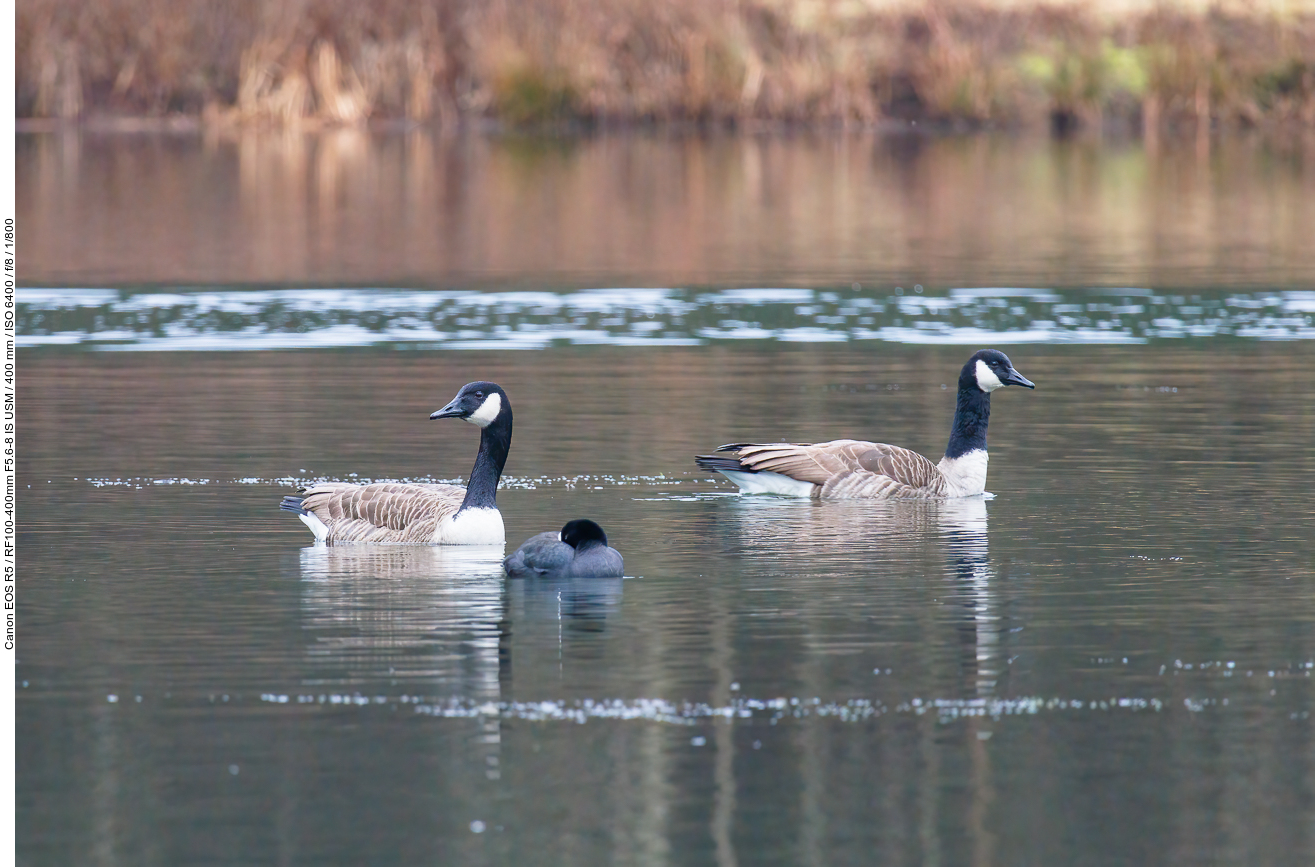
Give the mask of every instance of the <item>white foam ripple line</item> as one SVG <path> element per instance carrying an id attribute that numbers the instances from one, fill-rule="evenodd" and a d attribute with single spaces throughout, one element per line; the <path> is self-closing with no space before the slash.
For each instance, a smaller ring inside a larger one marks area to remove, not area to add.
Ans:
<path id="1" fill-rule="evenodd" d="M 1266 341 L 1315 339 L 1315 290 L 1237 292 L 1225 298 L 1162 294 L 1139 288 L 1072 290 L 996 287 L 954 288 L 943 294 L 858 294 L 791 288 L 744 288 L 700 293 L 670 288 L 609 288 L 560 293 L 546 291 L 392 290 L 361 288 L 254 290 L 184 288 L 132 294 L 106 289 L 18 289 L 19 347 L 83 345 L 105 351 L 229 351 L 311 349 L 380 345 L 417 350 L 543 350 L 555 345 L 686 346 L 715 341 L 770 340 L 786 343 L 870 341 L 933 345 L 1074 343 L 1137 344 L 1151 340 L 1233 336 Z"/>
<path id="2" fill-rule="evenodd" d="M 406 477 L 402 478 L 386 477 L 377 478 L 363 477 L 352 474 L 344 478 L 320 476 L 244 477 L 236 479 L 129 477 L 74 478 L 97 488 L 105 487 L 182 486 L 221 484 L 231 484 L 288 488 L 304 487 L 322 483 L 342 483 L 363 485 L 379 483 L 428 484 L 464 484 L 464 478 Z M 692 470 L 689 478 L 675 478 L 662 474 L 626 476 L 602 475 L 584 475 L 553 477 L 522 477 L 503 475 L 499 483 L 499 489 L 533 490 L 542 487 L 598 489 L 608 486 L 666 487 L 707 481 L 706 475 Z"/>
<path id="3" fill-rule="evenodd" d="M 593 721 L 643 721 L 688 726 L 715 720 L 777 723 L 783 720 L 825 719 L 845 723 L 859 723 L 891 716 L 931 716 L 945 724 L 959 719 L 984 718 L 996 721 L 1011 717 L 1028 717 L 1048 713 L 1162 713 L 1171 707 L 1159 697 L 1130 696 L 1088 699 L 1033 696 L 1006 698 L 915 698 L 894 702 L 871 698 L 853 698 L 843 701 L 823 701 L 819 698 L 740 698 L 723 705 L 653 698 L 520 701 L 498 701 L 456 697 L 440 699 L 406 695 L 394 697 L 356 693 L 263 693 L 260 701 L 280 705 L 363 707 L 382 705 L 409 705 L 415 714 L 442 719 L 493 719 L 584 724 Z M 1181 707 L 1192 714 L 1228 704 L 1227 699 L 1186 698 Z"/>

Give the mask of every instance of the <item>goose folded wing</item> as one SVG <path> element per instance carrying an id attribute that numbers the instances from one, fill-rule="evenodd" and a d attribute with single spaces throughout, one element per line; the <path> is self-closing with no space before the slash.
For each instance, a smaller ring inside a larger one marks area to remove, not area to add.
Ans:
<path id="1" fill-rule="evenodd" d="M 866 472 L 889 479 L 901 488 L 920 492 L 943 493 L 944 478 L 936 464 L 917 452 L 885 444 L 865 444 L 873 447 L 858 455 L 858 462 Z"/>
<path id="2" fill-rule="evenodd" d="M 341 541 L 428 541 L 440 521 L 456 512 L 465 494 L 464 488 L 448 485 L 425 485 L 390 483 L 363 485 L 323 485 L 312 487 L 305 492 L 301 507 L 313 513 L 330 528 L 333 539 Z"/>
<path id="3" fill-rule="evenodd" d="M 901 496 L 917 491 L 938 491 L 943 485 L 943 479 L 935 464 L 916 452 L 887 444 L 850 440 L 838 440 L 819 444 L 740 444 L 735 447 L 741 465 L 754 471 L 778 473 L 821 486 L 823 495 L 856 496 L 872 496 L 868 488 L 881 487 L 883 495 Z"/>
<path id="4" fill-rule="evenodd" d="M 853 458 L 846 452 L 845 447 L 855 441 L 840 440 L 832 442 L 815 444 L 782 443 L 760 444 L 739 444 L 718 450 L 734 450 L 741 466 L 755 472 L 773 472 L 795 479 L 822 485 L 838 473 L 853 470 Z"/>

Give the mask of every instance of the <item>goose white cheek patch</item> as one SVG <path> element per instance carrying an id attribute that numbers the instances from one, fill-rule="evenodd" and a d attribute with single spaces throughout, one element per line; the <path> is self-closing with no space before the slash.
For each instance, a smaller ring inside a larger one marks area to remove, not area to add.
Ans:
<path id="1" fill-rule="evenodd" d="M 478 409 L 465 420 L 482 428 L 486 427 L 494 421 L 500 413 L 501 407 L 501 396 L 496 392 L 489 395 Z"/>
<path id="2" fill-rule="evenodd" d="M 979 386 L 984 392 L 991 392 L 1005 385 L 983 360 L 978 360 L 976 366 L 976 379 Z"/>

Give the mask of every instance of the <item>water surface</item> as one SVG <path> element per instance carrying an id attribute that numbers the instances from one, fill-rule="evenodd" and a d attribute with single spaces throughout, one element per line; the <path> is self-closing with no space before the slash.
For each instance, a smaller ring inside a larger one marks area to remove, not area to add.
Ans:
<path id="1" fill-rule="evenodd" d="M 345 131 L 317 136 L 108 136 L 86 132 L 19 136 L 19 440 L 18 854 L 23 864 L 335 863 L 590 864 L 1300 864 L 1314 861 L 1315 503 L 1315 184 L 1307 142 L 1237 138 L 1148 147 L 1090 141 L 850 136 L 601 136 L 554 140 Z M 596 518 L 626 558 L 626 579 L 588 582 L 507 581 L 495 550 L 390 546 L 318 547 L 278 499 L 309 480 L 461 480 L 474 462 L 475 430 L 427 416 L 476 378 L 502 383 L 515 406 L 515 437 L 499 497 L 511 544 L 576 517 Z M 744 496 L 695 469 L 692 455 L 730 441 L 873 438 L 939 456 L 949 433 L 955 376 L 971 350 L 1000 345 L 1038 388 L 995 396 L 987 497 L 948 502 L 808 502 Z"/>
<path id="2" fill-rule="evenodd" d="M 361 863 L 451 859 L 472 863 L 871 863 L 1021 863 L 1303 862 L 1312 855 L 1311 678 L 1315 649 L 1309 490 L 1315 423 L 1309 343 L 1212 342 L 1011 347 L 1013 361 L 1039 388 L 996 396 L 989 498 L 942 503 L 820 503 L 741 497 L 692 468 L 692 453 L 752 435 L 808 440 L 838 435 L 874 436 L 936 454 L 947 434 L 952 392 L 941 387 L 962 362 L 963 348 L 874 343 L 627 348 L 579 347 L 537 352 L 98 353 L 25 350 L 21 547 L 26 575 L 19 697 L 19 848 L 31 863 L 265 861 Z M 291 478 L 458 478 L 473 460 L 474 430 L 426 419 L 463 381 L 492 377 L 511 393 L 518 426 L 500 500 L 513 541 L 584 514 L 600 519 L 627 560 L 624 582 L 505 581 L 494 551 L 391 547 L 314 548 L 301 523 L 275 509 Z"/>

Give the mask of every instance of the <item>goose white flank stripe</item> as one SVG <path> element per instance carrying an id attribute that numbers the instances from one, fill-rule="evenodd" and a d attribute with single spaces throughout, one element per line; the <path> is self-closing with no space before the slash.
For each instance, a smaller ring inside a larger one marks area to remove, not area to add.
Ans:
<path id="1" fill-rule="evenodd" d="M 504 390 L 494 383 L 481 381 L 466 384 L 452 401 L 429 418 L 461 418 L 481 428 L 479 451 L 467 485 L 382 483 L 372 484 L 325 483 L 298 490 L 299 496 L 285 496 L 279 508 L 296 513 L 314 534 L 317 542 L 362 542 L 467 545 L 505 545 L 505 528 L 496 503 L 497 485 L 509 451 L 513 423 L 511 407 Z"/>
<path id="2" fill-rule="evenodd" d="M 964 365 L 959 376 L 954 419 L 946 452 L 938 464 L 919 454 L 897 446 L 858 440 L 838 440 L 814 444 L 774 443 L 735 443 L 719 447 L 716 454 L 695 456 L 697 465 L 724 474 L 744 492 L 815 498 L 935 498 L 972 496 L 984 493 L 988 465 L 987 440 L 991 392 L 1012 384 L 1031 389 L 1036 386 L 1016 371 L 1005 354 L 992 348 L 977 351 Z"/>
<path id="3" fill-rule="evenodd" d="M 725 469 L 719 469 L 723 474 L 741 488 L 743 493 L 756 493 L 800 497 L 810 497 L 815 486 L 812 482 L 796 479 L 779 473 L 764 471 L 754 472 Z"/>

